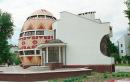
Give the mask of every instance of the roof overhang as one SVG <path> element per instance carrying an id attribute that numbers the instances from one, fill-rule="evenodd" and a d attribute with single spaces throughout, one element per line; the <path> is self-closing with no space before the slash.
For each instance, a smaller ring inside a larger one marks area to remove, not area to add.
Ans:
<path id="1" fill-rule="evenodd" d="M 49 44 L 40 44 L 36 47 L 38 48 L 42 48 L 49 47 L 56 47 L 61 46 L 59 47 L 63 46 L 61 47 L 66 46 L 66 43 L 51 43 Z"/>

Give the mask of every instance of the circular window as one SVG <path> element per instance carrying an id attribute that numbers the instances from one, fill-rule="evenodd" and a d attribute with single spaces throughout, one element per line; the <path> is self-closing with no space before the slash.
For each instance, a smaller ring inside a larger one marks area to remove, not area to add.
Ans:
<path id="1" fill-rule="evenodd" d="M 108 48 L 107 43 L 109 39 L 109 37 L 110 36 L 106 35 L 102 38 L 100 45 L 100 50 L 104 55 L 108 56 Z"/>

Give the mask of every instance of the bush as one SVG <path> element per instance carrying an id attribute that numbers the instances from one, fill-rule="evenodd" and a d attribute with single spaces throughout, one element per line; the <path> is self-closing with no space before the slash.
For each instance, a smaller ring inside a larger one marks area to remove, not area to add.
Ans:
<path id="1" fill-rule="evenodd" d="M 125 77 L 129 77 L 129 73 L 128 75 L 126 72 Z"/>
<path id="2" fill-rule="evenodd" d="M 115 73 L 112 73 L 112 76 L 115 77 L 116 76 Z"/>
<path id="3" fill-rule="evenodd" d="M 102 76 L 105 78 L 108 78 L 108 75 L 106 73 Z"/>

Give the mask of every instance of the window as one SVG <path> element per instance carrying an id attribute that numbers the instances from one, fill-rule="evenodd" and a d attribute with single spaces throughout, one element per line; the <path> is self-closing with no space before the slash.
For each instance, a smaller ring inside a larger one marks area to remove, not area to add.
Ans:
<path id="1" fill-rule="evenodd" d="M 59 48 L 57 47 L 49 47 L 48 50 L 48 61 L 51 62 L 59 62 Z"/>
<path id="2" fill-rule="evenodd" d="M 46 15 L 47 20 L 48 19 L 52 19 L 56 20 L 56 18 L 55 17 Z"/>
<path id="3" fill-rule="evenodd" d="M 44 31 L 36 31 L 36 35 L 44 35 Z"/>
<path id="4" fill-rule="evenodd" d="M 38 15 L 39 18 L 45 18 L 45 15 Z"/>
<path id="5" fill-rule="evenodd" d="M 32 16 L 29 18 L 36 18 L 38 16 L 36 15 Z"/>
<path id="6" fill-rule="evenodd" d="M 34 50 L 27 50 L 26 52 L 25 50 L 25 55 L 34 55 Z"/>
<path id="7" fill-rule="evenodd" d="M 23 33 L 20 33 L 20 37 L 24 36 L 23 35 Z"/>
<path id="8" fill-rule="evenodd" d="M 35 35 L 35 32 L 34 31 L 30 31 L 29 30 L 28 35 Z"/>
<path id="9" fill-rule="evenodd" d="M 27 31 L 29 32 L 25 32 L 25 36 L 35 35 L 35 32 L 33 31 Z"/>
<path id="10" fill-rule="evenodd" d="M 36 54 L 40 54 L 40 50 L 36 50 Z"/>
<path id="11" fill-rule="evenodd" d="M 121 50 L 121 53 L 123 53 L 123 50 Z"/>
<path id="12" fill-rule="evenodd" d="M 25 32 L 25 36 L 28 36 L 28 32 Z"/>
<path id="13" fill-rule="evenodd" d="M 46 18 L 51 19 L 52 19 L 52 16 L 50 16 L 46 15 Z"/>
<path id="14" fill-rule="evenodd" d="M 23 51 L 19 51 L 20 56 L 21 55 L 24 55 Z"/>
<path id="15" fill-rule="evenodd" d="M 123 47 L 123 44 L 121 44 L 121 47 Z"/>

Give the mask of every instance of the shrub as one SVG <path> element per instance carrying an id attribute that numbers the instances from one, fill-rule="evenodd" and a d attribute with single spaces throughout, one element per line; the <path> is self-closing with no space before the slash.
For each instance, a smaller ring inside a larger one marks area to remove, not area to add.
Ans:
<path id="1" fill-rule="evenodd" d="M 103 75 L 104 78 L 108 78 L 108 75 L 106 74 Z"/>
<path id="2" fill-rule="evenodd" d="M 120 77 L 121 76 L 120 73 L 117 73 L 116 77 Z"/>
<path id="3" fill-rule="evenodd" d="M 114 78 L 116 76 L 114 72 L 112 75 Z"/>

